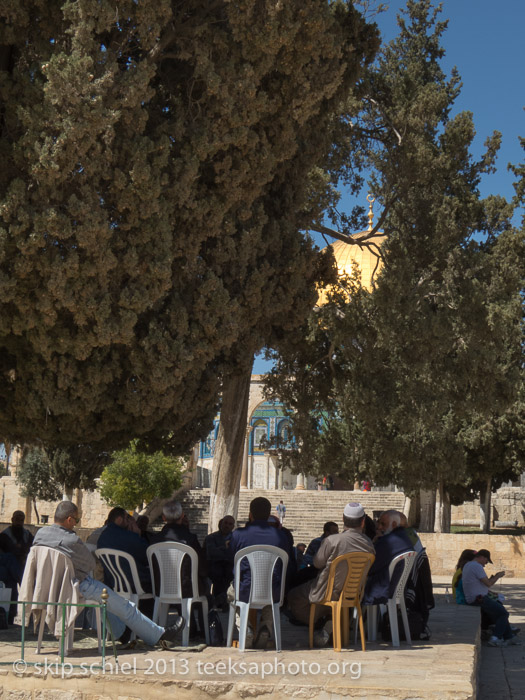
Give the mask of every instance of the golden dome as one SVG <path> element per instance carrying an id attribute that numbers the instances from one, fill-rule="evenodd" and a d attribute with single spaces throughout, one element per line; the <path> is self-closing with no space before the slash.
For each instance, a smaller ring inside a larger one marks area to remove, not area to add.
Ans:
<path id="1" fill-rule="evenodd" d="M 374 253 L 382 244 L 385 238 L 385 234 L 379 233 L 372 237 L 369 241 L 374 244 L 371 248 L 369 245 L 362 247 L 358 244 L 344 242 L 339 240 L 332 244 L 333 253 L 336 260 L 339 276 L 346 274 L 352 276 L 354 269 L 354 263 L 356 264 L 361 276 L 361 286 L 370 291 L 372 288 L 372 281 L 373 277 L 377 277 L 382 265 L 381 259 Z M 327 293 L 331 286 L 319 290 L 319 295 L 317 306 L 323 306 L 327 301 Z M 369 231 L 364 231 L 352 235 L 351 238 L 357 240 L 368 235 Z"/>

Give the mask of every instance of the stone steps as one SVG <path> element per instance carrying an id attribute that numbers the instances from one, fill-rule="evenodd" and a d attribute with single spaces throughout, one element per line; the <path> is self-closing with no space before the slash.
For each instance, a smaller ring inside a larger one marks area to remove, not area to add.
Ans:
<path id="1" fill-rule="evenodd" d="M 372 491 L 368 492 L 342 491 L 274 490 L 270 491 L 262 490 L 241 490 L 239 500 L 239 508 L 237 521 L 240 527 L 248 520 L 249 504 L 254 497 L 263 496 L 270 499 L 273 513 L 281 498 L 286 507 L 285 525 L 293 532 L 295 543 L 304 542 L 308 544 L 310 540 L 321 534 L 324 523 L 329 520 L 336 521 L 342 528 L 342 514 L 346 503 L 356 501 L 362 503 L 367 513 L 372 517 L 379 512 L 389 509 L 403 510 L 405 495 L 401 492 Z M 196 533 L 202 542 L 207 533 L 207 523 L 209 507 L 209 489 L 193 489 L 187 491 L 182 500 L 184 511 L 188 517 L 192 531 Z"/>

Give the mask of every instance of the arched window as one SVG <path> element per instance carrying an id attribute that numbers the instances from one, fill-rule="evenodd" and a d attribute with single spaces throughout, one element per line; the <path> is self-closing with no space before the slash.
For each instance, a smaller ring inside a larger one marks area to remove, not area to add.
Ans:
<path id="1" fill-rule="evenodd" d="M 290 421 L 286 419 L 280 422 L 278 428 L 278 433 L 279 441 L 281 446 L 288 446 L 291 440 L 290 429 Z"/>
<path id="2" fill-rule="evenodd" d="M 264 447 L 261 443 L 268 438 L 268 425 L 265 421 L 260 419 L 256 421 L 253 425 L 252 436 L 252 452 L 264 452 Z"/>

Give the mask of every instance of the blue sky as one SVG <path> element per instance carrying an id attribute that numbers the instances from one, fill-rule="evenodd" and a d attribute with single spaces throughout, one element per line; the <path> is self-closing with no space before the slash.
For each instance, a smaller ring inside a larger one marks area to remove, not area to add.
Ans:
<path id="1" fill-rule="evenodd" d="M 476 136 L 472 151 L 475 158 L 482 154 L 484 141 L 495 130 L 502 132 L 502 143 L 497 162 L 497 173 L 486 178 L 481 185 L 481 195 L 500 194 L 509 199 L 513 196 L 513 175 L 506 169 L 509 162 L 518 163 L 525 158 L 517 137 L 525 135 L 525 40 L 524 36 L 525 18 L 525 0 L 501 0 L 497 3 L 492 0 L 443 0 L 441 18 L 450 20 L 442 41 L 446 53 L 442 64 L 447 74 L 456 65 L 463 85 L 453 113 L 469 110 L 473 113 L 476 130 Z M 398 34 L 396 16 L 406 5 L 405 0 L 395 0 L 388 3 L 389 9 L 376 18 L 383 39 L 389 41 Z M 256 357 L 253 373 L 263 373 L 269 369 L 270 363 Z"/>

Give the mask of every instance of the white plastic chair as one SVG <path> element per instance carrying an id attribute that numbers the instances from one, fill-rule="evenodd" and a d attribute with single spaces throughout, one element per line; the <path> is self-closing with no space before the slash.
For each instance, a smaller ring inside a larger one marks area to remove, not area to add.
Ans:
<path id="1" fill-rule="evenodd" d="M 155 595 L 153 619 L 157 624 L 166 625 L 170 604 L 180 604 L 182 616 L 185 622 L 182 638 L 182 646 L 188 646 L 189 642 L 191 611 L 193 605 L 199 602 L 202 606 L 204 628 L 206 643 L 210 644 L 208 621 L 208 601 L 205 595 L 199 595 L 198 574 L 198 556 L 196 551 L 188 545 L 176 542 L 169 541 L 153 544 L 148 547 L 147 553 L 152 579 L 156 583 L 158 574 L 159 593 Z M 191 561 L 191 576 L 192 596 L 185 599 L 182 595 L 182 565 L 185 556 L 189 556 Z M 158 569 L 154 567 L 156 562 Z"/>
<path id="2" fill-rule="evenodd" d="M 383 610 L 388 611 L 392 638 L 392 645 L 399 648 L 400 644 L 397 615 L 397 604 L 400 608 L 407 642 L 411 645 L 411 639 L 404 595 L 406 584 L 418 553 L 414 551 L 409 551 L 396 556 L 389 565 L 389 578 L 391 581 L 395 568 L 399 562 L 403 562 L 403 570 L 396 586 L 393 596 L 388 599 L 386 606 L 381 605 Z M 377 605 L 367 605 L 368 625 L 368 637 L 370 641 L 375 641 L 377 634 Z"/>
<path id="3" fill-rule="evenodd" d="M 20 599 L 33 599 L 34 595 L 45 598 L 40 605 L 29 604 L 25 605 L 25 620 L 22 616 L 22 624 L 26 626 L 31 612 L 38 627 L 37 655 L 41 653 L 44 629 L 46 622 L 51 632 L 58 636 L 62 636 L 61 616 L 65 614 L 66 618 L 63 642 L 65 656 L 69 655 L 73 648 L 74 626 L 79 608 L 74 606 L 66 607 L 65 611 L 61 611 L 55 606 L 45 606 L 45 602 L 57 602 L 69 598 L 66 602 L 79 603 L 82 598 L 78 590 L 78 582 L 75 576 L 74 567 L 70 557 L 58 550 L 42 545 L 34 545 L 29 553 L 20 590 Z M 97 615 L 98 649 L 101 654 L 101 637 L 100 608 L 95 608 Z M 51 568 L 57 575 L 54 582 L 50 576 L 47 584 L 42 578 Z M 20 602 L 17 610 L 21 616 L 24 608 Z M 85 600 L 85 603 L 99 604 L 95 601 Z"/>
<path id="4" fill-rule="evenodd" d="M 135 560 L 132 556 L 122 551 L 109 548 L 102 548 L 95 551 L 95 555 L 99 558 L 110 573 L 114 581 L 113 590 L 120 595 L 138 606 L 140 600 L 153 598 L 153 594 L 145 592 L 140 581 Z M 136 636 L 134 632 L 131 635 L 130 640 L 134 640 Z M 131 575 L 131 580 L 128 578 L 127 567 Z"/>
<path id="5" fill-rule="evenodd" d="M 277 547 L 269 545 L 255 545 L 241 549 L 235 554 L 234 563 L 234 583 L 235 599 L 230 604 L 228 626 L 227 643 L 228 649 L 232 645 L 235 614 L 236 607 L 239 607 L 240 615 L 239 644 L 239 650 L 244 651 L 245 647 L 249 609 L 261 609 L 268 605 L 272 606 L 273 623 L 275 637 L 276 651 L 281 651 L 280 607 L 283 603 L 288 554 L 283 550 Z M 241 576 L 241 561 L 246 558 L 251 572 L 251 581 L 249 601 L 243 602 L 239 600 L 239 592 Z M 280 592 L 279 602 L 273 602 L 272 587 L 273 576 L 276 564 L 279 560 L 282 561 L 282 568 Z"/>

